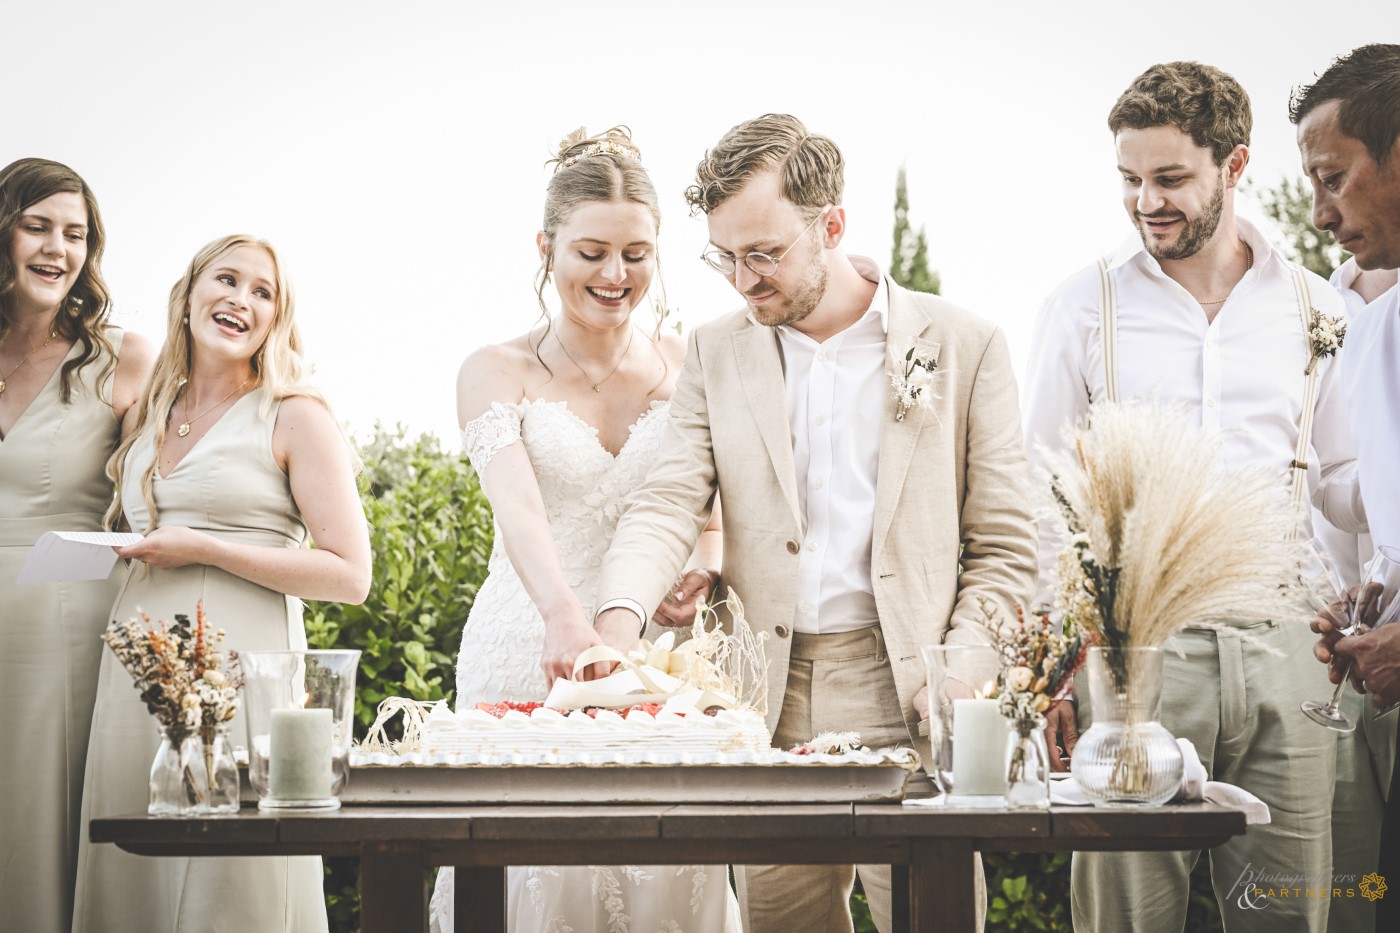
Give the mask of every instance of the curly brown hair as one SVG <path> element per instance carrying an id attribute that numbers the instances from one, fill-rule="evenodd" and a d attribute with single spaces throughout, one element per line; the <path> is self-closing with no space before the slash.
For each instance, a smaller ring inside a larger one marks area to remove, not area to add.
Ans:
<path id="1" fill-rule="evenodd" d="M 1233 76 L 1213 67 L 1195 62 L 1172 62 L 1152 66 L 1136 78 L 1117 100 L 1108 117 L 1108 126 L 1114 135 L 1125 129 L 1144 129 L 1161 126 L 1173 126 L 1191 137 L 1197 146 L 1210 149 L 1216 165 L 1222 165 L 1237 145 L 1249 145 L 1252 128 L 1252 110 L 1248 95 Z"/>
<path id="2" fill-rule="evenodd" d="M 115 368 L 115 350 L 105 333 L 110 313 L 110 295 L 101 274 L 100 263 L 105 246 L 105 231 L 94 194 L 80 176 L 65 164 L 38 158 L 22 158 L 0 170 L 0 338 L 13 326 L 15 310 L 12 296 L 17 277 L 10 246 L 24 210 L 58 193 L 78 193 L 83 198 L 88 218 L 86 261 L 54 320 L 54 330 L 61 339 L 80 342 L 83 351 L 63 364 L 60 377 L 61 397 L 65 404 L 71 401 L 73 377 L 78 370 L 102 356 L 106 358 L 96 384 L 101 385 Z"/>
<path id="3" fill-rule="evenodd" d="M 1339 127 L 1343 133 L 1362 142 L 1377 163 L 1384 163 L 1393 151 L 1400 134 L 1400 45 L 1379 43 L 1359 47 L 1340 57 L 1312 84 L 1295 89 L 1291 95 L 1289 115 L 1292 123 L 1297 124 L 1313 109 L 1331 100 L 1339 101 L 1338 117 Z"/>
<path id="4" fill-rule="evenodd" d="M 713 148 L 707 151 L 697 167 L 695 184 L 686 189 L 685 196 L 693 214 L 710 212 L 736 193 L 756 174 L 776 168 L 781 173 L 781 194 L 811 220 L 824 206 L 841 204 L 844 187 L 844 159 L 837 145 L 827 137 L 809 133 L 801 121 L 789 114 L 767 114 L 739 124 L 730 129 Z"/>

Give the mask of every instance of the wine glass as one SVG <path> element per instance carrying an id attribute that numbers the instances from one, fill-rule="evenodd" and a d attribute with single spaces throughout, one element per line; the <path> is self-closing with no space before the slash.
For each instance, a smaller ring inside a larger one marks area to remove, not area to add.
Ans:
<path id="1" fill-rule="evenodd" d="M 1319 570 L 1317 562 L 1326 560 L 1315 547 L 1303 567 L 1304 596 L 1316 612 L 1327 605 L 1343 623 L 1339 631 L 1344 635 L 1363 633 L 1400 617 L 1400 563 L 1400 549 L 1384 546 L 1379 548 L 1366 570 L 1361 584 L 1353 590 L 1344 589 L 1334 569 L 1327 571 Z M 1351 733 L 1357 725 L 1339 707 L 1340 698 L 1348 682 L 1351 667 L 1349 662 L 1328 702 L 1306 701 L 1301 705 L 1302 712 L 1315 722 L 1340 733 Z M 1315 604 L 1324 599 L 1325 603 L 1320 607 Z"/>

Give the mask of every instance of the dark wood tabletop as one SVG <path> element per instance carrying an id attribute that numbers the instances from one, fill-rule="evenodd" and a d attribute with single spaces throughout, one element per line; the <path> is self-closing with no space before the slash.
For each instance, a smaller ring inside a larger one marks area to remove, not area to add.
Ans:
<path id="1" fill-rule="evenodd" d="M 720 804 L 441 806 L 349 806 L 333 811 L 261 811 L 247 806 L 236 816 L 170 819 L 135 815 L 92 820 L 91 840 L 150 856 L 341 855 L 361 858 L 361 920 L 364 933 L 426 929 L 427 869 L 438 865 L 455 865 L 458 933 L 498 933 L 505 928 L 505 866 L 543 864 L 889 864 L 894 867 L 896 927 L 916 933 L 967 933 L 975 928 L 974 852 L 996 851 L 1089 850 L 1185 850 L 1212 847 L 1246 831 L 1241 811 L 1200 802 L 1135 811 L 1057 806 L 1047 811 L 955 810 L 883 804 L 752 805 Z"/>

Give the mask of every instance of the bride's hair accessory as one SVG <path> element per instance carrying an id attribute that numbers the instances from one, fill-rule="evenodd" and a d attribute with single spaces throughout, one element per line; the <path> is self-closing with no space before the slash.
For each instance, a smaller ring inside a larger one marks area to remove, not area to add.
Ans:
<path id="1" fill-rule="evenodd" d="M 566 169 L 584 159 L 599 155 L 613 155 L 640 162 L 640 156 L 636 149 L 622 145 L 610 139 L 601 139 L 585 147 L 563 159 L 560 163 L 560 169 Z"/>

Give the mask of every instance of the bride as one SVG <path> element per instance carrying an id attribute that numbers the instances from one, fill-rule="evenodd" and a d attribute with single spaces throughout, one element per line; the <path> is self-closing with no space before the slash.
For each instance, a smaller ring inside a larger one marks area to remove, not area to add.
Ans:
<path id="1" fill-rule="evenodd" d="M 647 335 L 630 322 L 657 272 L 657 196 L 626 128 L 616 127 L 593 137 L 580 128 L 561 143 L 546 198 L 543 227 L 536 238 L 542 262 L 536 287 L 541 306 L 551 277 L 561 302 L 561 313 L 521 337 L 476 351 L 462 365 L 456 390 L 465 446 L 494 512 L 496 535 L 488 572 L 466 623 L 458 661 L 456 704 L 462 710 L 483 702 L 543 700 L 554 678 L 570 676 L 576 656 L 603 641 L 590 625 L 600 568 L 626 497 L 645 478 L 666 430 L 669 400 L 685 350 L 678 337 Z M 688 933 L 739 928 L 724 866 L 513 867 L 508 876 L 510 929 L 516 933 Z M 678 622 L 712 586 L 719 566 L 720 533 L 716 517 L 701 536 L 688 573 L 659 614 Z M 452 870 L 442 869 L 432 900 L 432 931 L 451 933 L 453 905 Z"/>

